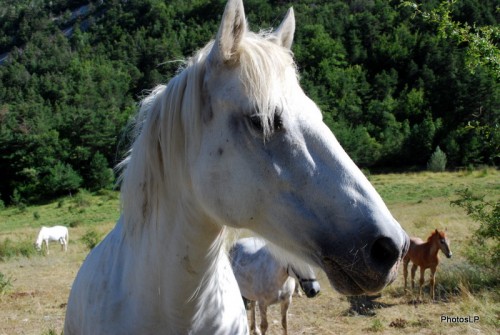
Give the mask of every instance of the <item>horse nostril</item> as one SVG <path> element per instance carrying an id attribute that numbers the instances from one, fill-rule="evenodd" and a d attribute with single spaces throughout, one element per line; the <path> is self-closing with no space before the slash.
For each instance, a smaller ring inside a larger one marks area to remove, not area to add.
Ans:
<path id="1" fill-rule="evenodd" d="M 371 260 L 374 265 L 381 270 L 388 271 L 396 262 L 400 256 L 400 250 L 393 240 L 387 237 L 381 237 L 374 242 L 371 249 Z"/>
<path id="2" fill-rule="evenodd" d="M 312 298 L 316 296 L 319 292 L 319 291 L 315 289 L 313 289 L 309 290 L 306 294 L 306 295 L 308 298 Z"/>

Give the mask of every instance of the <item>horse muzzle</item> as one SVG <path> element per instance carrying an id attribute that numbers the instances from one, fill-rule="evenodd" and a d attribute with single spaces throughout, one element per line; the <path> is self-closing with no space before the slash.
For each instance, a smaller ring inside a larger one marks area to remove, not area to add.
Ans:
<path id="1" fill-rule="evenodd" d="M 343 295 L 356 295 L 377 293 L 396 279 L 398 267 L 409 248 L 409 236 L 402 230 L 402 239 L 395 239 L 383 236 L 376 239 L 367 248 L 358 248 L 357 252 L 344 253 L 344 257 L 322 257 L 320 262 L 323 269 L 326 273 L 332 286 Z"/>
<path id="2" fill-rule="evenodd" d="M 302 289 L 308 298 L 312 298 L 316 296 L 320 291 L 320 287 L 319 283 L 315 280 L 309 280 L 306 282 L 302 281 L 300 282 L 301 286 Z"/>

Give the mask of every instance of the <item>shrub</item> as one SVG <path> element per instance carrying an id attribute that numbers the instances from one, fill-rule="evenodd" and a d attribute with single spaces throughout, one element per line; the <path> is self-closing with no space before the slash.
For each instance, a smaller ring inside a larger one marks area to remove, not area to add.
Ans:
<path id="1" fill-rule="evenodd" d="M 8 277 L 1 272 L 0 273 L 0 295 L 4 294 L 6 291 L 12 287 L 11 277 Z"/>
<path id="2" fill-rule="evenodd" d="M 20 192 L 19 193 L 19 189 L 15 188 L 11 196 L 11 202 L 14 206 L 18 206 L 23 203 L 23 199 Z"/>
<path id="3" fill-rule="evenodd" d="M 439 270 L 438 277 L 436 284 L 437 288 L 437 294 L 459 294 L 462 289 L 465 289 L 469 292 L 477 292 L 486 287 L 494 287 L 498 285 L 499 279 L 500 278 L 494 277 L 483 271 L 479 271 L 477 266 L 466 262 L 455 264 L 443 264 L 443 268 Z"/>
<path id="4" fill-rule="evenodd" d="M 9 258 L 14 256 L 15 255 L 15 251 L 12 245 L 12 241 L 8 238 L 6 239 L 0 243 L 0 260 L 4 261 Z"/>
<path id="5" fill-rule="evenodd" d="M 73 220 L 69 223 L 69 227 L 71 228 L 74 228 L 81 225 L 82 223 L 82 221 L 78 219 L 74 220 Z"/>
<path id="6" fill-rule="evenodd" d="M 92 229 L 90 230 L 89 230 L 83 235 L 81 239 L 87 247 L 90 251 L 91 250 L 100 242 L 101 236 L 96 230 Z"/>
<path id="7" fill-rule="evenodd" d="M 89 207 L 91 204 L 92 195 L 87 191 L 85 190 L 79 190 L 79 192 L 73 197 L 73 201 L 72 201 L 76 206 L 77 207 L 81 209 L 82 208 Z"/>
<path id="8" fill-rule="evenodd" d="M 382 323 L 379 319 L 374 319 L 372 323 L 372 326 L 366 330 L 373 332 L 379 332 L 383 331 L 384 327 Z"/>
<path id="9" fill-rule="evenodd" d="M 105 157 L 99 152 L 97 152 L 92 159 L 90 163 L 90 170 L 88 178 L 88 186 L 92 191 L 96 191 L 102 189 L 111 188 L 113 184 L 114 177 L 113 170 L 109 168 L 108 163 Z"/>
<path id="10" fill-rule="evenodd" d="M 441 172 L 445 171 L 447 160 L 446 154 L 441 150 L 439 146 L 437 146 L 435 151 L 434 152 L 431 156 L 427 164 L 427 170 L 434 172 Z"/>
<path id="11" fill-rule="evenodd" d="M 10 258 L 18 256 L 30 257 L 35 254 L 36 251 L 33 245 L 32 241 L 26 240 L 14 243 L 11 239 L 7 238 L 0 243 L 0 261 L 4 261 Z"/>
<path id="12" fill-rule="evenodd" d="M 45 332 L 41 334 L 43 335 L 57 335 L 57 333 L 54 329 L 50 329 Z"/>
<path id="13" fill-rule="evenodd" d="M 483 196 L 477 196 L 467 189 L 456 192 L 461 198 L 450 202 L 452 206 L 457 206 L 463 208 L 469 216 L 480 224 L 478 229 L 473 232 L 473 237 L 470 241 L 466 256 L 471 263 L 479 265 L 485 270 L 489 271 L 494 276 L 500 275 L 500 201 L 493 202 L 485 201 Z"/>
<path id="14" fill-rule="evenodd" d="M 36 251 L 33 245 L 33 241 L 27 240 L 25 240 L 18 243 L 17 246 L 18 253 L 16 254 L 19 256 L 27 257 L 28 258 L 36 254 Z"/>
<path id="15" fill-rule="evenodd" d="M 73 191 L 77 190 L 82 183 L 82 179 L 80 175 L 73 169 L 71 165 L 58 162 L 56 164 L 48 169 L 48 173 L 43 177 L 41 185 L 43 185 L 42 193 L 49 194 L 64 194 Z"/>

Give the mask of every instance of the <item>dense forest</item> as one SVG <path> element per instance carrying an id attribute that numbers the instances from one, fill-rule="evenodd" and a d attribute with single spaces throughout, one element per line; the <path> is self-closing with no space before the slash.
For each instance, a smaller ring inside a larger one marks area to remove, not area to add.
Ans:
<path id="1" fill-rule="evenodd" d="M 2 0 L 0 17 L 0 202 L 16 204 L 38 201 L 84 188 L 94 190 L 112 185 L 115 177 L 112 168 L 123 156 L 128 147 L 127 126 L 144 92 L 174 76 L 183 60 L 215 36 L 226 0 L 102 0 L 93 2 L 78 0 Z M 245 6 L 252 31 L 278 26 L 289 5 L 295 8 L 297 27 L 293 50 L 301 75 L 301 83 L 305 91 L 322 109 L 326 121 L 356 163 L 365 168 L 398 170 L 423 167 L 438 146 L 446 155 L 449 169 L 485 164 L 498 166 L 500 162 L 500 90 L 498 78 L 479 66 L 472 71 L 465 65 L 466 44 L 438 37 L 435 23 L 426 20 L 398 1 L 378 0 L 304 0 L 300 1 L 245 0 Z M 500 13 L 495 0 L 458 0 L 452 8 L 452 19 L 477 27 L 498 25 Z M 429 0 L 421 4 L 426 11 L 436 8 L 441 1 Z"/>

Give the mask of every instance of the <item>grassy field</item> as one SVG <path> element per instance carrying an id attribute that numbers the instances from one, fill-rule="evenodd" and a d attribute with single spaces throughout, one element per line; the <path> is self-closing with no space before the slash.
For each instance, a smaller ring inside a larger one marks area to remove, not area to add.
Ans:
<path id="1" fill-rule="evenodd" d="M 500 200 L 500 172 L 491 168 L 479 171 L 448 173 L 416 173 L 373 175 L 369 178 L 380 193 L 395 216 L 410 235 L 425 238 L 436 228 L 442 229 L 447 228 L 453 254 L 452 260 L 441 257 L 443 263 L 438 267 L 436 301 L 431 301 L 426 289 L 423 301 L 419 301 L 414 293 L 405 293 L 402 287 L 402 269 L 398 279 L 382 292 L 382 296 L 374 300 L 366 299 L 349 299 L 338 294 L 329 287 L 324 273 L 319 274 L 322 291 L 320 295 L 312 300 L 304 297 L 295 297 L 289 312 L 289 334 L 352 334 L 369 333 L 392 334 L 497 334 L 500 327 L 500 296 L 496 289 L 485 287 L 471 289 L 470 279 L 479 272 L 467 265 L 464 254 L 473 229 L 478 226 L 459 207 L 450 207 L 450 201 L 457 198 L 456 191 L 467 187 L 475 193 L 486 195 L 486 199 Z M 96 194 L 82 193 L 42 205 L 0 210 L 0 273 L 4 275 L 0 280 L 0 289 L 2 281 L 7 284 L 0 295 L 0 334 L 61 334 L 63 325 L 66 302 L 72 282 L 89 249 L 81 238 L 91 231 L 103 236 L 113 227 L 120 211 L 119 197 L 117 193 L 107 191 Z M 51 255 L 40 255 L 33 252 L 32 246 L 41 225 L 67 225 L 70 229 L 70 241 L 67 253 L 63 253 L 57 245 L 51 245 Z M 278 306 L 270 309 L 270 328 L 268 334 L 281 334 Z M 441 317 L 480 317 L 475 323 L 442 322 Z M 13 249 L 11 254 L 2 257 L 2 249 Z"/>

